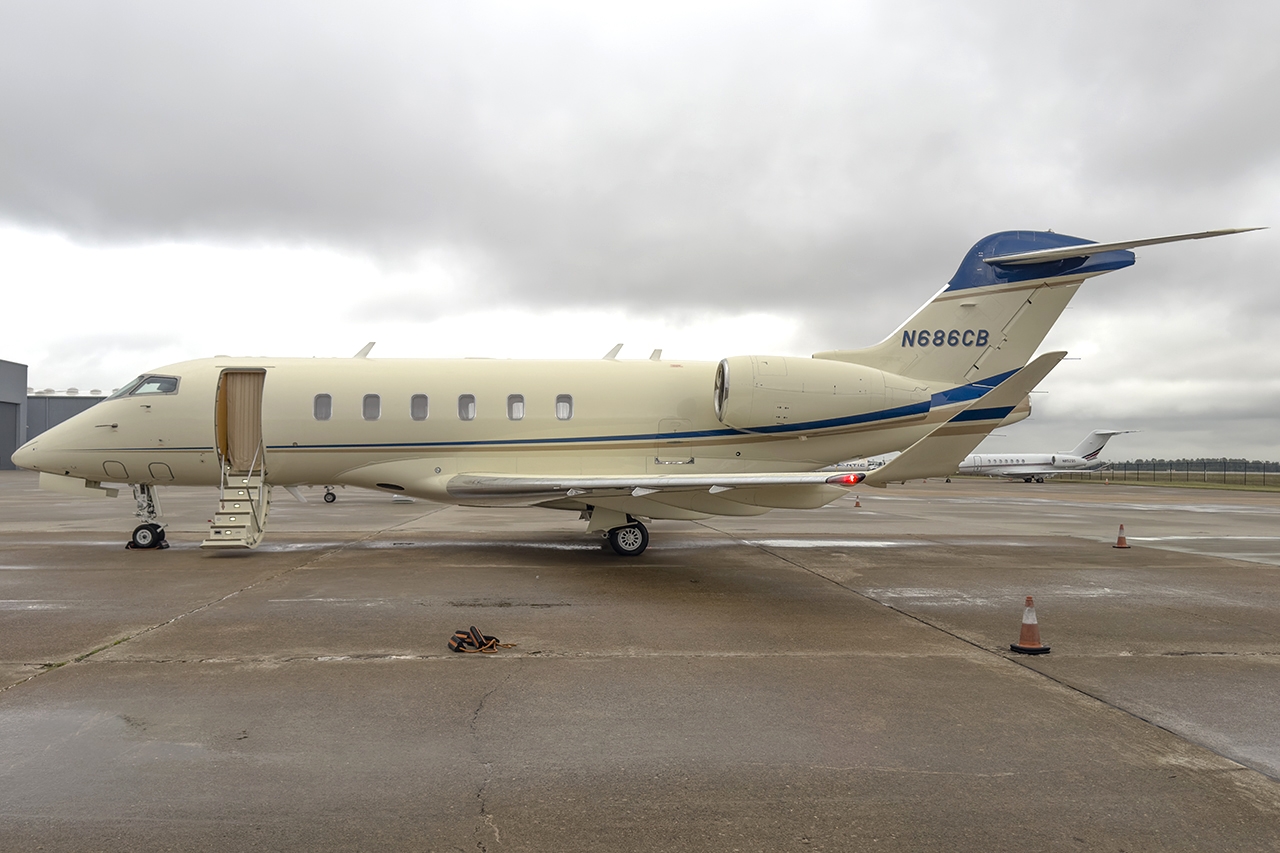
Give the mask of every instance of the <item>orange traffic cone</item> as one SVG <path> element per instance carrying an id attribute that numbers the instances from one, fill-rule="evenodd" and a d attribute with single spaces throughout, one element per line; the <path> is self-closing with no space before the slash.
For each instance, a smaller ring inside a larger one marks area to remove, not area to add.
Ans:
<path id="1" fill-rule="evenodd" d="M 856 496 L 855 497 L 855 508 L 859 508 L 861 507 L 860 498 Z"/>
<path id="2" fill-rule="evenodd" d="M 1026 654 L 1046 654 L 1050 652 L 1050 646 L 1042 645 L 1032 596 L 1027 595 L 1019 642 L 1010 646 L 1011 650 Z"/>
<path id="3" fill-rule="evenodd" d="M 1131 547 L 1127 543 L 1124 530 L 1124 526 L 1122 523 L 1119 527 L 1117 542 L 1113 546 L 1113 548 L 1126 549 Z"/>

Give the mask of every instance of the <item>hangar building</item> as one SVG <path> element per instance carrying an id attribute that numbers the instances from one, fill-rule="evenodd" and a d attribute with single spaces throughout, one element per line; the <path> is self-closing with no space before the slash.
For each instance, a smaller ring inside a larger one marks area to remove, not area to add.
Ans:
<path id="1" fill-rule="evenodd" d="M 34 392 L 27 386 L 28 369 L 26 365 L 0 360 L 0 470 L 14 470 L 11 455 L 21 445 L 52 427 L 91 407 L 106 397 L 100 394 L 80 395 L 77 389 L 69 389 L 63 394 L 51 390 Z"/>

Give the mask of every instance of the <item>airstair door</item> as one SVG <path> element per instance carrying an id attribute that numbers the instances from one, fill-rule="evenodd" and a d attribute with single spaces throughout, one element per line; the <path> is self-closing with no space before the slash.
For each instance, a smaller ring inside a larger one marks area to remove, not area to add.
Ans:
<path id="1" fill-rule="evenodd" d="M 266 371 L 225 370 L 220 377 L 217 402 L 217 433 L 220 455 L 224 461 L 224 468 L 231 473 L 245 473 L 263 468 L 262 401 Z"/>
<path id="2" fill-rule="evenodd" d="M 262 370 L 233 370 L 224 370 L 219 379 L 215 409 L 216 440 L 222 469 L 219 508 L 211 524 L 209 535 L 200 547 L 219 549 L 244 549 L 257 547 L 263 536 L 270 503 L 270 486 L 267 482 L 262 424 L 262 401 L 266 373 Z"/>

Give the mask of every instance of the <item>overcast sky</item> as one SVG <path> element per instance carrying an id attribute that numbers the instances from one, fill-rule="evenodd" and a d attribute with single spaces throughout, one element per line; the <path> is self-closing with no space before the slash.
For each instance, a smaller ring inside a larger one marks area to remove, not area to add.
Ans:
<path id="1" fill-rule="evenodd" d="M 6 311 L 0 358 L 29 364 L 33 387 L 110 389 L 152 366 L 212 354 L 348 355 L 375 339 L 374 356 L 598 356 L 622 340 L 624 357 L 718 358 L 745 353 L 803 354 L 879 341 L 946 282 L 971 244 L 997 229 L 1049 229 L 1103 241 L 1280 221 L 1280 4 L 1256 2 L 663 4 L 407 3 L 0 2 L 0 7 L 0 272 Z M 1280 227 L 1269 231 L 1139 250 L 1136 266 L 1087 283 L 1043 346 L 1072 354 L 1041 386 L 1032 418 L 988 440 L 984 450 L 1067 450 L 1095 427 L 1143 430 L 1114 440 L 1107 457 L 1242 455 L 1280 460 Z"/>

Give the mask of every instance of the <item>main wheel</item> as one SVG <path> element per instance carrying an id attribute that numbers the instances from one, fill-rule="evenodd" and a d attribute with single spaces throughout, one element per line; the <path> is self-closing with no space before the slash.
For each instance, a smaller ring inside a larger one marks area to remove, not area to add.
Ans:
<path id="1" fill-rule="evenodd" d="M 649 541 L 649 535 L 645 526 L 640 521 L 629 525 L 612 529 L 608 533 L 608 539 L 611 546 L 616 553 L 621 556 L 638 556 L 647 548 Z"/>
<path id="2" fill-rule="evenodd" d="M 323 497 L 324 502 L 328 503 L 332 503 L 336 501 L 336 494 L 333 492 L 326 492 Z"/>
<path id="3" fill-rule="evenodd" d="M 145 523 L 136 527 L 131 536 L 131 544 L 138 549 L 149 549 L 157 547 L 164 538 L 162 529 L 157 524 Z"/>

